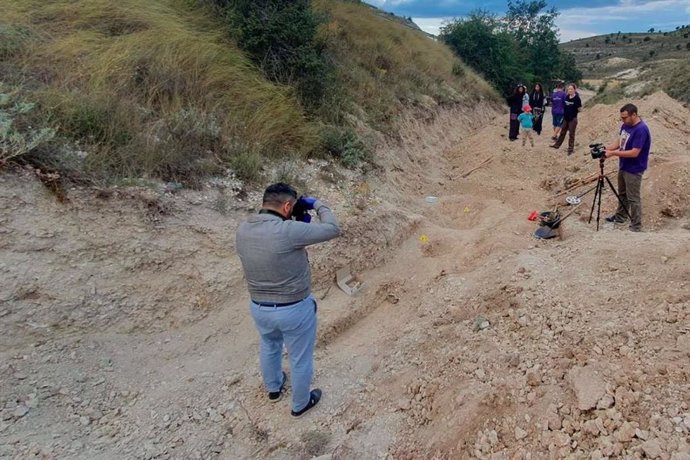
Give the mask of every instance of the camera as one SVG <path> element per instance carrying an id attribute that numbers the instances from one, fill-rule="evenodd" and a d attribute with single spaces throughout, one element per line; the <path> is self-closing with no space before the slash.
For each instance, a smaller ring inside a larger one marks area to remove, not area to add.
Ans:
<path id="1" fill-rule="evenodd" d="M 605 144 L 599 143 L 589 144 L 590 150 L 590 152 L 592 159 L 605 159 L 606 157 L 606 149 L 604 145 Z"/>
<path id="2" fill-rule="evenodd" d="M 292 213 L 290 217 L 294 220 L 305 222 L 310 222 L 310 217 L 307 206 L 301 198 L 303 197 L 301 195 L 297 200 L 293 208 Z"/>

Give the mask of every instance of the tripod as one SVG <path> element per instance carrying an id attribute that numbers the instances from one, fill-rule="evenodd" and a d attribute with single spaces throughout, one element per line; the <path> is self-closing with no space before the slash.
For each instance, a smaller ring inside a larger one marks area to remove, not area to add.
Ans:
<path id="1" fill-rule="evenodd" d="M 597 215 L 596 219 L 597 227 L 597 231 L 599 230 L 601 203 L 602 194 L 604 187 L 604 181 L 606 181 L 616 197 L 621 206 L 629 218 L 632 219 L 632 218 L 627 208 L 620 197 L 610 179 L 604 175 L 604 166 L 605 158 L 599 158 L 600 164 L 600 173 L 598 178 L 596 187 L 587 191 L 595 190 L 594 198 L 592 203 L 592 207 L 590 213 L 588 223 L 591 223 L 595 205 L 597 205 Z"/>

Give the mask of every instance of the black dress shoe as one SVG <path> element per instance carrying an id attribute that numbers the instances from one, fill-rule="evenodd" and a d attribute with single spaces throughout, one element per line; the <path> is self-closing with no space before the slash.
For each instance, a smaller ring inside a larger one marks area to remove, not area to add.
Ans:
<path id="1" fill-rule="evenodd" d="M 268 395 L 270 401 L 273 402 L 277 402 L 281 400 L 286 382 L 287 380 L 287 376 L 285 372 L 284 371 L 282 372 L 283 378 L 280 389 L 276 392 L 269 392 Z"/>
<path id="2" fill-rule="evenodd" d="M 299 417 L 312 408 L 317 405 L 320 400 L 323 392 L 319 389 L 315 389 L 310 392 L 310 400 L 304 408 L 299 411 L 291 411 L 291 416 Z"/>

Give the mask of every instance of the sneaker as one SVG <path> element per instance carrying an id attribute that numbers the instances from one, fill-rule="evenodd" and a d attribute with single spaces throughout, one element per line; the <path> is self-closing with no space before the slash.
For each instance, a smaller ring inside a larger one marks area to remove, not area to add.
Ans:
<path id="1" fill-rule="evenodd" d="M 573 154 L 574 152 L 572 150 L 568 150 L 567 152 L 567 156 L 569 156 Z"/>
<path id="2" fill-rule="evenodd" d="M 550 148 L 559 149 L 560 146 L 558 146 L 554 144 L 553 144 L 549 146 Z"/>
<path id="3" fill-rule="evenodd" d="M 632 226 L 628 229 L 632 232 L 642 232 L 642 228 L 640 227 L 632 227 Z"/>
<path id="4" fill-rule="evenodd" d="M 277 402 L 281 400 L 287 380 L 287 376 L 285 372 L 284 371 L 282 372 L 283 378 L 280 389 L 278 391 L 274 392 L 270 392 L 268 393 L 269 401 L 273 402 Z"/>
<path id="5" fill-rule="evenodd" d="M 304 408 L 299 411 L 291 411 L 291 415 L 295 417 L 299 417 L 312 408 L 317 405 L 320 400 L 323 392 L 319 389 L 315 389 L 310 392 L 310 400 Z"/>
<path id="6" fill-rule="evenodd" d="M 620 219 L 615 216 L 617 215 L 612 215 L 605 218 L 605 221 L 611 223 L 616 223 L 621 224 L 625 222 L 625 220 Z"/>

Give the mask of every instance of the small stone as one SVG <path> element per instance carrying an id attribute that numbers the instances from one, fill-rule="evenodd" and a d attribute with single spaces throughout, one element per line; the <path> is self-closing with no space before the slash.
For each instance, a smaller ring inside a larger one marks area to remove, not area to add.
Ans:
<path id="1" fill-rule="evenodd" d="M 541 379 L 537 373 L 532 371 L 527 374 L 527 384 L 530 386 L 534 387 L 540 385 L 541 381 Z"/>
<path id="2" fill-rule="evenodd" d="M 23 405 L 18 405 L 13 412 L 13 416 L 19 418 L 23 417 L 24 416 L 29 412 L 29 408 L 26 406 L 22 404 Z"/>
<path id="3" fill-rule="evenodd" d="M 105 382 L 105 378 L 101 377 L 100 378 L 93 382 L 92 385 L 93 386 L 97 386 L 103 384 Z"/>
<path id="4" fill-rule="evenodd" d="M 614 398 L 610 395 L 606 394 L 598 401 L 597 405 L 597 409 L 608 409 L 614 406 L 615 402 Z"/>
<path id="5" fill-rule="evenodd" d="M 577 399 L 578 410 L 589 410 L 595 408 L 599 400 L 606 394 L 605 389 L 606 385 L 602 378 L 590 367 L 575 367 L 569 373 L 569 377 L 575 394 Z"/>
<path id="6" fill-rule="evenodd" d="M 614 434 L 615 439 L 623 443 L 631 442 L 635 434 L 635 427 L 631 423 L 626 421 L 621 426 Z"/>
<path id="7" fill-rule="evenodd" d="M 14 376 L 17 380 L 23 380 L 27 378 L 28 377 L 27 374 L 21 373 L 15 373 Z"/>
<path id="8" fill-rule="evenodd" d="M 80 424 L 84 426 L 88 426 L 91 422 L 90 418 L 86 416 L 80 416 L 79 419 Z"/>
<path id="9" fill-rule="evenodd" d="M 515 439 L 519 441 L 519 440 L 524 439 L 528 435 L 527 431 L 524 430 L 518 426 L 516 426 L 514 431 L 515 437 Z"/>
<path id="10" fill-rule="evenodd" d="M 652 459 L 661 457 L 663 452 L 659 443 L 656 439 L 652 439 L 645 442 L 641 445 L 643 451 L 647 457 Z"/>

